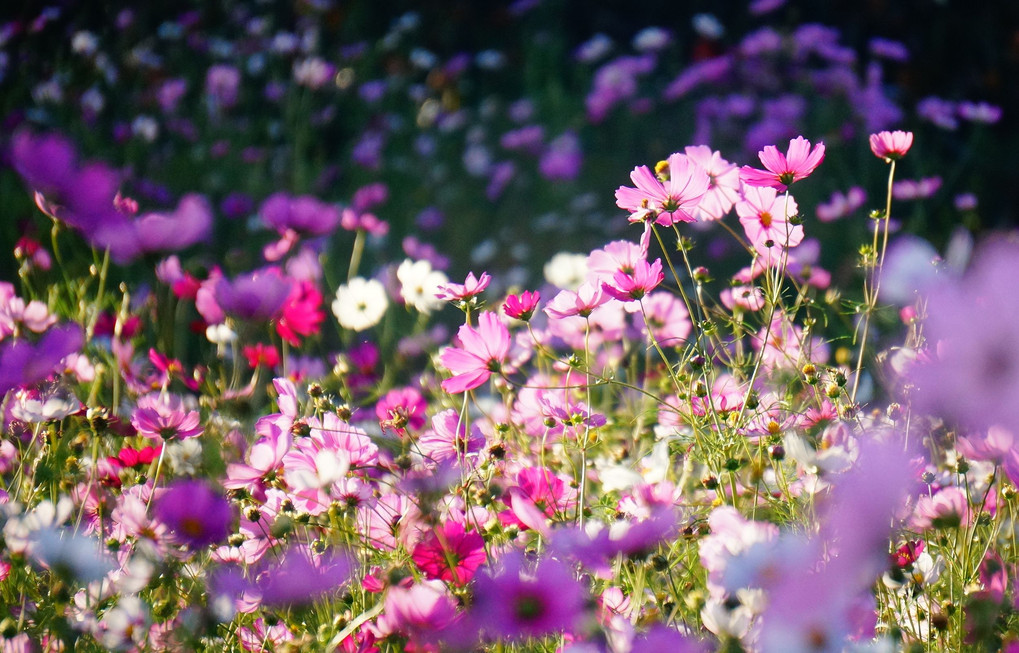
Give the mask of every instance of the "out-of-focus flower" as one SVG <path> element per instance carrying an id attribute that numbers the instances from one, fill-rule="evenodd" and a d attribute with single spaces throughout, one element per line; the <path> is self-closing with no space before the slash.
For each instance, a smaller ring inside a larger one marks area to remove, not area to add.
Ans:
<path id="1" fill-rule="evenodd" d="M 421 313 L 428 314 L 442 307 L 445 303 L 437 297 L 437 290 L 442 285 L 448 283 L 448 278 L 443 272 L 433 269 L 431 264 L 427 260 L 412 261 L 407 259 L 397 268 L 397 277 L 401 285 L 400 293 L 404 301 Z"/>
<path id="2" fill-rule="evenodd" d="M 332 304 L 332 310 L 341 327 L 357 331 L 362 331 L 376 325 L 388 309 L 389 302 L 384 286 L 380 281 L 373 279 L 369 280 L 359 277 L 355 277 L 346 284 L 337 287 L 336 297 Z"/>
<path id="3" fill-rule="evenodd" d="M 217 281 L 214 287 L 215 299 L 222 310 L 241 319 L 255 321 L 268 321 L 277 317 L 282 309 L 291 291 L 291 282 L 274 270 L 261 270 L 239 276 L 232 280 L 222 278 Z"/>
<path id="4" fill-rule="evenodd" d="M 219 543 L 227 537 L 231 531 L 234 515 L 229 503 L 223 496 L 211 488 L 205 480 L 181 480 L 173 483 L 156 501 L 155 513 L 159 520 L 165 524 L 176 541 L 193 549 L 198 549 Z"/>
<path id="5" fill-rule="evenodd" d="M 183 439 L 201 435 L 205 431 L 201 425 L 199 412 L 187 409 L 179 396 L 170 394 L 149 394 L 139 398 L 130 422 L 141 435 L 160 442 L 164 440 Z"/>

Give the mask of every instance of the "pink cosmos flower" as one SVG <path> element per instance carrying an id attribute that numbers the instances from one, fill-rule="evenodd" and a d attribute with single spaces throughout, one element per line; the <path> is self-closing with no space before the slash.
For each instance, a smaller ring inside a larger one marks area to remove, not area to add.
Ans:
<path id="1" fill-rule="evenodd" d="M 641 299 L 659 285 L 664 279 L 661 260 L 657 259 L 650 265 L 645 259 L 637 262 L 632 272 L 617 271 L 613 276 L 611 282 L 602 282 L 602 289 L 611 296 L 621 301 L 628 302 Z"/>
<path id="2" fill-rule="evenodd" d="M 508 330 L 495 313 L 486 311 L 479 315 L 479 325 L 476 329 L 466 324 L 461 326 L 458 332 L 458 338 L 462 347 L 450 347 L 445 349 L 440 356 L 440 363 L 455 374 L 451 378 L 443 380 L 441 386 L 446 392 L 459 393 L 479 387 L 489 379 L 493 372 L 499 372 L 509 353 L 510 339 Z"/>
<path id="3" fill-rule="evenodd" d="M 427 408 L 427 404 L 421 393 L 413 387 L 391 389 L 375 406 L 375 412 L 383 430 L 390 429 L 402 437 L 406 434 L 408 427 L 414 431 L 421 429 L 426 424 L 425 412 Z"/>
<path id="4" fill-rule="evenodd" d="M 544 310 L 549 317 L 560 319 L 574 316 L 589 317 L 595 308 L 610 300 L 610 297 L 605 294 L 601 286 L 585 282 L 575 292 L 568 290 L 561 290 L 551 301 L 547 303 Z"/>
<path id="5" fill-rule="evenodd" d="M 276 331 L 286 342 L 295 347 L 300 345 L 300 336 L 310 336 L 319 332 L 321 323 L 325 320 L 325 313 L 321 309 L 323 296 L 313 282 L 306 280 L 301 280 L 293 283 L 282 307 L 282 313 L 276 323 Z"/>
<path id="6" fill-rule="evenodd" d="M 659 291 L 647 295 L 642 302 L 643 311 L 636 314 L 637 325 L 645 337 L 651 336 L 662 345 L 675 347 L 682 346 L 692 331 L 692 325 L 687 308 L 681 300 L 670 293 Z"/>
<path id="7" fill-rule="evenodd" d="M 477 570 L 487 559 L 484 539 L 476 530 L 467 531 L 462 523 L 450 520 L 432 530 L 414 547 L 411 556 L 416 565 L 422 570 L 427 578 L 445 581 L 460 586 L 466 585 L 474 576 Z"/>
<path id="8" fill-rule="evenodd" d="M 200 423 L 200 413 L 186 409 L 180 396 L 170 394 L 163 396 L 156 394 L 150 394 L 139 398 L 131 419 L 132 424 L 139 434 L 154 440 L 184 439 L 201 435 L 204 430 Z"/>
<path id="9" fill-rule="evenodd" d="M 744 199 L 736 204 L 736 210 L 749 241 L 761 255 L 769 255 L 773 250 L 793 247 L 799 244 L 804 236 L 803 226 L 790 224 L 789 217 L 797 215 L 798 207 L 792 196 L 779 196 L 777 191 L 770 187 L 744 186 Z"/>
<path id="10" fill-rule="evenodd" d="M 463 284 L 448 283 L 438 285 L 436 292 L 436 297 L 443 300 L 454 301 L 466 301 L 482 293 L 489 285 L 492 277 L 486 272 L 482 273 L 479 278 L 475 278 L 473 272 L 469 272 Z"/>
<path id="11" fill-rule="evenodd" d="M 709 175 L 709 188 L 698 204 L 693 214 L 699 221 L 710 221 L 719 220 L 727 214 L 739 198 L 740 178 L 738 166 L 723 159 L 720 152 L 716 151 L 705 145 L 685 147 L 685 153 L 689 159 Z"/>
<path id="12" fill-rule="evenodd" d="M 662 172 L 666 176 L 663 183 L 647 166 L 637 166 L 631 173 L 631 179 L 637 188 L 621 187 L 615 193 L 617 206 L 631 212 L 630 222 L 642 222 L 653 220 L 661 226 L 670 226 L 677 222 L 696 222 L 693 211 L 709 188 L 710 182 L 708 174 L 685 155 L 680 153 L 674 153 L 667 159 L 667 166 Z"/>
<path id="13" fill-rule="evenodd" d="M 518 295 L 509 295 L 503 305 L 503 310 L 506 315 L 511 318 L 523 321 L 529 321 L 537 307 L 541 294 L 537 291 L 524 291 Z"/>
<path id="14" fill-rule="evenodd" d="M 464 458 L 469 455 L 479 453 L 485 445 L 485 438 L 476 422 L 471 424 L 471 429 L 469 434 L 457 411 L 450 408 L 435 415 L 431 420 L 432 430 L 425 432 L 420 438 L 417 443 L 418 448 L 423 456 L 436 463 L 443 463 Z"/>
<path id="15" fill-rule="evenodd" d="M 785 156 L 772 145 L 766 146 L 758 155 L 766 170 L 756 169 L 745 165 L 740 172 L 740 178 L 746 185 L 770 187 L 784 192 L 793 183 L 809 176 L 823 160 L 825 151 L 824 143 L 819 143 L 811 150 L 811 142 L 799 135 L 796 139 L 791 140 Z"/>
<path id="16" fill-rule="evenodd" d="M 870 135 L 869 139 L 871 150 L 877 157 L 889 162 L 904 157 L 912 145 L 914 136 L 912 132 L 906 132 L 897 130 L 893 132 L 885 131 Z"/>
<path id="17" fill-rule="evenodd" d="M 387 592 L 384 603 L 384 611 L 376 623 L 380 636 L 387 636 L 396 632 L 412 637 L 416 644 L 434 637 L 437 632 L 447 627 L 457 619 L 457 602 L 443 583 L 436 581 L 424 581 L 408 586 L 393 586 Z M 426 645 L 419 650 L 415 644 L 415 650 L 431 651 Z"/>

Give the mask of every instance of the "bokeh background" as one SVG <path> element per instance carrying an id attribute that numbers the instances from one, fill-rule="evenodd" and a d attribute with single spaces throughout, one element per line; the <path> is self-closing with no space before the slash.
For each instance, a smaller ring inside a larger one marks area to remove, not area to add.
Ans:
<path id="1" fill-rule="evenodd" d="M 389 231 L 370 240 L 366 255 L 373 264 L 434 253 L 455 278 L 474 268 L 497 271 L 503 284 L 526 283 L 556 251 L 587 251 L 613 238 L 636 236 L 612 197 L 634 166 L 653 163 L 690 144 L 708 144 L 738 164 L 753 164 L 759 147 L 801 134 L 829 148 L 821 179 L 796 190 L 811 236 L 819 237 L 828 265 L 866 237 L 867 210 L 883 205 L 884 168 L 867 151 L 867 134 L 878 129 L 907 129 L 917 133 L 915 149 L 900 169 L 900 179 L 938 179 L 930 196 L 904 201 L 897 225 L 942 247 L 957 226 L 976 234 L 1017 224 L 1019 126 L 1019 3 L 918 0 L 895 2 L 589 2 L 558 0 L 403 2 L 275 1 L 163 2 L 75 1 L 44 3 L 14 0 L 0 7 L 0 150 L 18 129 L 63 133 L 79 147 L 82 159 L 103 161 L 122 171 L 123 193 L 137 199 L 143 212 L 171 208 L 184 193 L 202 193 L 218 208 L 215 236 L 188 254 L 187 265 L 250 269 L 274 235 L 258 221 L 258 205 L 273 192 L 308 194 L 342 207 L 353 206 L 358 188 L 384 183 L 386 199 L 372 209 Z M 0 171 L 4 215 L 0 243 L 8 253 L 23 235 L 46 241 L 49 226 L 4 155 Z M 854 186 L 866 191 L 867 201 L 846 216 L 812 221 L 817 209 Z M 350 251 L 354 234 L 341 232 L 316 245 L 321 253 Z M 732 245 L 704 234 L 721 266 Z M 4 256 L 0 275 L 12 279 L 18 263 Z"/>

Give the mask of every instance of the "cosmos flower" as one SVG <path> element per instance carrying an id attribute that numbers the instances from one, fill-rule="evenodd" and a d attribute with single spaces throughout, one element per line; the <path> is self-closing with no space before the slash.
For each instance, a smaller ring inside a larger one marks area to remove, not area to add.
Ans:
<path id="1" fill-rule="evenodd" d="M 447 347 L 440 356 L 440 362 L 455 375 L 442 381 L 442 387 L 446 392 L 455 393 L 463 392 L 478 387 L 486 382 L 494 372 L 499 372 L 509 353 L 510 339 L 508 330 L 495 313 L 486 311 L 479 315 L 477 328 L 465 324 L 460 327 L 458 334 L 461 347 Z"/>
<path id="2" fill-rule="evenodd" d="M 740 172 L 740 177 L 743 182 L 751 186 L 762 186 L 784 191 L 793 183 L 809 176 L 823 160 L 825 152 L 824 143 L 819 143 L 811 149 L 811 141 L 800 136 L 790 141 L 788 151 L 784 156 L 774 145 L 768 145 L 759 153 L 759 157 L 766 170 L 756 169 L 745 165 Z"/>

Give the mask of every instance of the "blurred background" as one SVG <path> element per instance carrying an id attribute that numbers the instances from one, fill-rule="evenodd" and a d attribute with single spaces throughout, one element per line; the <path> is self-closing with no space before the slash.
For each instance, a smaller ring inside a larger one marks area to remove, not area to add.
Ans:
<path id="1" fill-rule="evenodd" d="M 20 130 L 63 134 L 77 147 L 81 161 L 103 161 L 120 172 L 123 194 L 137 200 L 141 212 L 171 210 L 185 193 L 201 193 L 216 207 L 215 237 L 181 255 L 186 267 L 198 273 L 216 265 L 235 272 L 259 266 L 262 248 L 280 237 L 258 216 L 261 203 L 273 193 L 306 194 L 359 215 L 370 213 L 382 224 L 368 239 L 364 260 L 372 269 L 407 258 L 432 258 L 455 279 L 472 270 L 490 270 L 503 287 L 531 282 L 558 251 L 586 252 L 612 239 L 638 237 L 612 196 L 636 165 L 651 165 L 688 145 L 707 144 L 732 163 L 754 165 L 759 148 L 801 135 L 826 144 L 828 156 L 816 177 L 794 189 L 809 236 L 820 238 L 823 261 L 845 277 L 856 273 L 845 254 L 867 239 L 868 211 L 883 206 L 886 168 L 869 153 L 867 135 L 886 128 L 915 131 L 916 143 L 897 173 L 907 184 L 897 191 L 896 229 L 921 235 L 940 249 L 959 226 L 976 234 L 1017 224 L 1019 76 L 1019 3 L 918 0 L 847 2 L 587 2 L 564 0 L 385 2 L 222 0 L 218 2 L 7 1 L 0 10 L 0 191 L 6 216 L 0 223 L 0 245 L 9 253 L 23 237 L 46 243 L 50 225 L 11 166 L 9 139 Z M 690 228 L 708 264 L 724 266 L 735 245 L 723 232 Z M 316 253 L 347 261 L 356 233 L 344 229 L 311 243 Z M 3 256 L 0 277 L 14 279 L 18 262 Z M 154 259 L 134 263 L 150 271 Z"/>

